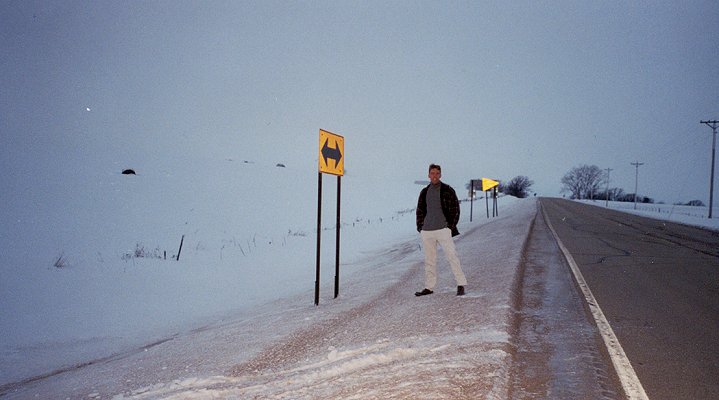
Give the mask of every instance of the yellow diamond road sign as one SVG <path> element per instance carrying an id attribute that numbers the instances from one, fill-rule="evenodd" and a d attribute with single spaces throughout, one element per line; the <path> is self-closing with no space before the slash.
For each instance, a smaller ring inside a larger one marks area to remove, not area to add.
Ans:
<path id="1" fill-rule="evenodd" d="M 344 173 L 344 137 L 324 130 L 320 129 L 319 133 L 319 172 L 342 176 Z"/>
<path id="2" fill-rule="evenodd" d="M 499 185 L 499 182 L 491 179 L 486 178 L 482 178 L 481 180 L 482 186 L 482 191 L 486 191 L 491 189 L 494 187 Z"/>

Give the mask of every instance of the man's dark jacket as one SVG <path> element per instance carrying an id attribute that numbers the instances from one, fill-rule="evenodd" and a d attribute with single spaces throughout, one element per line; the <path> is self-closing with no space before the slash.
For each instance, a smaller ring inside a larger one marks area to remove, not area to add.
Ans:
<path id="1" fill-rule="evenodd" d="M 460 216 L 460 208 L 458 199 L 454 189 L 450 186 L 441 182 L 440 183 L 440 193 L 441 207 L 449 228 L 452 232 L 452 236 L 456 236 L 460 234 L 457 228 Z M 416 218 L 417 230 L 421 231 L 427 211 L 426 195 L 431 184 L 422 189 L 419 196 L 416 212 Z"/>

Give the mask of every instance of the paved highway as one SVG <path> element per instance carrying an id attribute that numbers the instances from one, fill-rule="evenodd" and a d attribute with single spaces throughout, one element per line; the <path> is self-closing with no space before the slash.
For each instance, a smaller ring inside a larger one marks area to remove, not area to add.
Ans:
<path id="1" fill-rule="evenodd" d="M 560 199 L 542 198 L 540 203 L 559 237 L 571 254 L 610 324 L 650 399 L 719 399 L 719 232 L 626 214 L 603 208 Z"/>
<path id="2" fill-rule="evenodd" d="M 557 399 L 624 400 L 623 391 L 595 323 L 585 309 L 584 298 L 574 283 L 574 278 L 560 249 L 541 212 L 535 216 L 523 254 L 521 295 L 514 336 L 515 353 L 512 366 L 510 400 Z"/>

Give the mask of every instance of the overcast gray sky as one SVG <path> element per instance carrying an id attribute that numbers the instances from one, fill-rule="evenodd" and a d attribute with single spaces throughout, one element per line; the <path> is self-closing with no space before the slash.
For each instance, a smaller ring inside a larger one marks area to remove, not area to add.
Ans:
<path id="1" fill-rule="evenodd" d="M 122 166 L 152 166 L 153 162 L 190 161 L 207 157 L 243 159 L 269 158 L 315 175 L 319 128 L 345 135 L 346 177 L 363 176 L 385 185 L 425 178 L 429 162 L 442 163 L 445 181 L 461 186 L 471 178 L 487 177 L 505 180 L 527 174 L 539 195 L 559 196 L 561 177 L 574 166 L 588 164 L 611 169 L 611 185 L 634 191 L 635 161 L 642 162 L 638 192 L 666 202 L 700 199 L 707 203 L 712 130 L 698 121 L 719 118 L 719 12 L 715 1 L 533 1 L 529 2 L 357 1 L 0 1 L 0 120 L 3 191 L 21 191 L 38 181 L 60 181 L 67 170 L 116 170 Z"/>

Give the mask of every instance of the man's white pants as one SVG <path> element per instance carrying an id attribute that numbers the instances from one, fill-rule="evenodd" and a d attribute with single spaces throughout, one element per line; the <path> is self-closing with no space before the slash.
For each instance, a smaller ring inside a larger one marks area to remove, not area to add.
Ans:
<path id="1" fill-rule="evenodd" d="M 464 286 L 467 284 L 465 276 L 461 268 L 460 263 L 451 234 L 451 230 L 447 228 L 431 231 L 420 231 L 425 257 L 425 288 L 433 290 L 437 282 L 437 274 L 436 270 L 437 264 L 437 245 L 439 244 L 446 256 L 458 286 Z"/>

